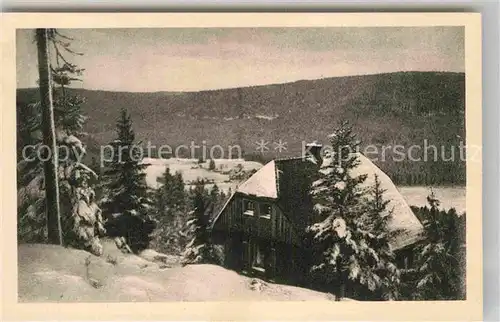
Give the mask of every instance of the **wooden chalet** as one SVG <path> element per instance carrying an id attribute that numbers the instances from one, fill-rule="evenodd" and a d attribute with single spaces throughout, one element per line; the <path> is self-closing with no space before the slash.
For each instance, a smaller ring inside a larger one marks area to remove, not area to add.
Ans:
<path id="1" fill-rule="evenodd" d="M 312 201 L 308 191 L 317 174 L 320 161 L 319 152 L 321 145 L 310 149 L 314 163 L 307 157 L 271 160 L 246 181 L 238 187 L 214 219 L 212 225 L 212 239 L 215 244 L 223 245 L 225 254 L 225 267 L 277 280 L 301 284 L 306 274 L 309 253 L 303 243 L 305 227 L 311 223 Z M 383 189 L 387 189 L 386 198 L 390 200 L 389 206 L 394 210 L 390 228 L 399 232 L 390 245 L 397 251 L 401 265 L 411 265 L 411 246 L 419 240 L 423 228 L 421 224 L 387 175 L 365 157 L 360 155 L 361 164 L 357 167 L 356 172 L 369 174 L 366 184 L 373 184 L 375 173 L 379 176 Z"/>

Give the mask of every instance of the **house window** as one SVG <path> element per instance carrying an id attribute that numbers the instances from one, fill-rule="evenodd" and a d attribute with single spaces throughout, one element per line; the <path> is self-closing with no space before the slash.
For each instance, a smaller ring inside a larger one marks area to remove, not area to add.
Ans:
<path id="1" fill-rule="evenodd" d="M 414 263 L 413 262 L 413 255 L 410 250 L 405 250 L 398 254 L 398 265 L 400 268 L 405 270 L 412 269 Z"/>
<path id="2" fill-rule="evenodd" d="M 244 215 L 253 216 L 254 214 L 254 202 L 247 200 L 243 200 L 243 213 Z"/>
<path id="3" fill-rule="evenodd" d="M 242 241 L 242 265 L 243 263 L 242 267 L 245 269 L 247 269 L 250 265 L 250 256 L 251 254 L 248 241 L 244 241 L 246 240 Z"/>
<path id="4" fill-rule="evenodd" d="M 413 255 L 412 253 L 408 253 L 405 258 L 405 269 L 409 269 L 413 268 Z"/>
<path id="5" fill-rule="evenodd" d="M 271 215 L 272 209 L 270 204 L 261 204 L 260 207 L 260 217 L 266 218 L 269 219 L 271 218 Z"/>
<path id="6" fill-rule="evenodd" d="M 286 223 L 283 217 L 283 215 L 280 215 L 279 218 L 279 233 L 282 237 L 283 236 L 285 235 L 286 227 L 285 228 Z"/>
<path id="7" fill-rule="evenodd" d="M 264 248 L 259 244 L 254 244 L 253 251 L 253 257 L 252 268 L 259 271 L 265 271 L 265 257 Z"/>

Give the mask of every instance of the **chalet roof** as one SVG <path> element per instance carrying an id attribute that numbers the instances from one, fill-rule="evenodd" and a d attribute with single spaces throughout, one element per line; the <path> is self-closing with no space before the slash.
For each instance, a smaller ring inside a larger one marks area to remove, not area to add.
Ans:
<path id="1" fill-rule="evenodd" d="M 402 195 L 389 177 L 369 159 L 362 154 L 358 154 L 360 164 L 353 171 L 353 175 L 367 174 L 367 178 L 364 184 L 367 186 L 373 185 L 375 181 L 375 175 L 377 175 L 381 184 L 381 188 L 385 190 L 384 194 L 384 198 L 389 201 L 387 209 L 393 210 L 393 214 L 389 222 L 389 226 L 392 231 L 400 231 L 391 242 L 392 249 L 400 249 L 414 243 L 419 240 L 423 231 L 423 225 L 413 212 Z"/>
<path id="2" fill-rule="evenodd" d="M 269 162 L 260 169 L 241 185 L 235 191 L 242 193 L 258 197 L 277 198 L 278 194 L 277 190 L 276 177 L 275 160 Z"/>

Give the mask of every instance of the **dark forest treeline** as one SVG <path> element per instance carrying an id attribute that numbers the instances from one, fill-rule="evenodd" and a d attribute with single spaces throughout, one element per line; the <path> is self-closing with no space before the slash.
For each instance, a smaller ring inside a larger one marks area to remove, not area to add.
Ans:
<path id="1" fill-rule="evenodd" d="M 88 145 L 90 154 L 99 152 L 99 146 L 112 140 L 113 124 L 120 107 L 127 107 L 134 121 L 135 129 L 139 137 L 150 140 L 156 146 L 169 145 L 173 148 L 193 142 L 198 145 L 205 141 L 208 148 L 214 145 L 223 146 L 227 158 L 228 146 L 239 145 L 246 159 L 261 153 L 263 160 L 301 155 L 302 141 L 310 142 L 324 138 L 333 130 L 332 125 L 342 119 L 349 120 L 354 127 L 361 142 L 361 148 L 374 145 L 378 147 L 400 145 L 408 149 L 413 146 L 423 146 L 424 139 L 439 148 L 445 147 L 447 157 L 451 148 L 459 146 L 461 138 L 465 138 L 465 78 L 463 73 L 415 72 L 399 72 L 386 74 L 331 78 L 299 81 L 291 83 L 197 92 L 169 93 L 124 93 L 76 89 L 70 90 L 86 98 L 82 106 L 83 111 L 90 117 L 84 128 L 90 135 L 83 139 Z M 414 161 L 396 162 L 389 151 L 385 162 L 374 162 L 398 184 L 408 185 L 419 184 L 463 184 L 465 176 L 465 163 L 457 158 L 453 161 Z M 37 96 L 37 91 L 33 89 L 19 89 L 17 93 L 18 105 L 32 103 Z M 269 150 L 257 154 L 255 143 L 262 139 L 270 142 Z M 287 150 L 277 154 L 272 143 L 281 139 L 287 143 Z M 183 150 L 180 157 L 198 158 L 201 151 L 197 150 L 194 156 Z M 422 157 L 424 151 L 415 151 L 414 157 Z"/>
<path id="2" fill-rule="evenodd" d="M 466 294 L 466 213 L 458 214 L 454 208 L 448 209 L 439 209 L 439 202 L 432 193 L 428 198 L 429 205 L 422 207 L 410 207 L 424 225 L 425 238 L 416 249 L 415 263 L 414 268 L 403 272 L 402 299 L 411 300 L 465 300 Z"/>
<path id="3" fill-rule="evenodd" d="M 422 173 L 422 172 L 413 173 L 409 171 L 407 172 L 398 169 L 391 171 L 390 169 L 386 172 L 391 178 L 396 185 L 405 186 L 414 186 L 445 185 L 466 185 L 465 171 L 464 167 L 456 167 L 459 169 L 453 169 L 453 166 L 448 164 L 443 164 L 442 170 L 436 170 Z"/>
<path id="4" fill-rule="evenodd" d="M 403 161 L 399 162 L 391 161 L 386 162 L 373 159 L 374 163 L 382 169 L 391 179 L 396 185 L 405 186 L 454 185 L 466 185 L 466 169 L 464 161 L 436 161 L 432 159 L 428 161 Z M 220 158 L 228 159 L 235 158 L 241 158 L 247 161 L 253 161 L 261 163 L 263 165 L 277 157 L 282 156 L 258 152 L 246 152 L 244 149 L 239 155 L 233 150 L 233 155 L 230 154 L 231 151 L 225 151 L 221 154 L 217 148 L 212 156 L 217 159 Z M 203 154 L 203 150 L 195 151 L 193 158 L 200 159 L 210 159 L 210 152 L 211 147 L 207 145 L 206 149 L 207 153 Z M 172 157 L 172 154 L 164 153 L 160 155 L 156 149 L 152 149 L 148 157 L 168 159 Z M 190 151 L 182 148 L 179 152 L 178 157 L 183 158 L 191 158 Z"/>

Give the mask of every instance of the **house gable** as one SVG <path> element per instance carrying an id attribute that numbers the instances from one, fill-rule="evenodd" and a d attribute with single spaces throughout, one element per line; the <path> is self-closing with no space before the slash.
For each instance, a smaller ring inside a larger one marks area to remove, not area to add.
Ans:
<path id="1" fill-rule="evenodd" d="M 237 190 L 240 193 L 249 195 L 257 197 L 272 198 L 274 199 L 278 197 L 276 182 L 275 162 L 271 161 L 266 164 L 241 185 Z"/>

